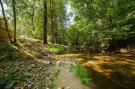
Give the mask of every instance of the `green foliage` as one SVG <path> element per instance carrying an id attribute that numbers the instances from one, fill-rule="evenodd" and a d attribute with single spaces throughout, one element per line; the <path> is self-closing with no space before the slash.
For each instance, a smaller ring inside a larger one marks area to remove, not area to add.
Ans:
<path id="1" fill-rule="evenodd" d="M 14 51 L 14 49 L 11 44 L 7 43 L 4 43 L 0 45 L 0 51 L 1 49 L 0 56 L 0 61 L 4 60 L 5 59 L 11 60 L 11 61 L 15 60 L 20 57 L 21 53 L 18 53 L 18 51 Z"/>
<path id="2" fill-rule="evenodd" d="M 52 79 L 50 86 L 48 86 L 52 89 L 54 89 L 55 85 L 55 81 L 53 80 Z"/>
<path id="3" fill-rule="evenodd" d="M 76 76 L 78 76 L 82 82 L 83 83 L 87 85 L 90 83 L 90 79 L 88 77 L 86 69 L 80 64 L 75 64 L 77 65 L 73 66 L 73 70 Z"/>
<path id="4" fill-rule="evenodd" d="M 43 20 L 44 15 L 44 11 L 43 0 L 16 0 L 16 7 L 17 23 L 17 34 L 22 37 L 28 37 L 32 38 L 41 39 L 42 41 L 43 37 L 43 24 L 44 18 Z M 66 0 L 52 0 L 54 3 L 54 15 L 55 13 L 54 20 L 55 20 L 53 24 L 58 25 L 53 27 L 57 30 L 62 30 L 64 29 L 64 25 L 66 18 L 65 1 Z M 10 18 L 8 19 L 9 25 L 9 27 L 12 31 L 13 27 L 13 20 L 12 15 L 13 13 L 11 9 L 12 9 L 12 0 L 3 0 L 4 4 L 7 5 L 8 8 L 4 8 L 6 9 L 6 13 Z M 47 20 L 48 20 L 47 26 L 48 24 L 47 29 L 48 29 L 47 34 L 50 36 L 52 34 L 50 29 L 51 27 L 51 11 L 50 0 L 46 0 L 47 4 L 47 18 L 48 16 Z M 59 32 L 56 31 L 58 35 L 59 35 Z M 50 42 L 50 39 L 49 40 Z"/>
<path id="5" fill-rule="evenodd" d="M 67 31 L 67 39 L 66 37 L 68 44 L 68 46 L 71 47 L 77 46 L 79 49 L 84 50 L 95 50 L 97 47 L 98 49 L 98 47 L 100 40 L 99 38 L 102 38 L 98 36 L 100 36 L 100 33 L 97 33 L 96 29 L 95 31 L 92 29 L 88 29 L 87 25 L 88 25 L 87 21 L 85 20 L 81 22 L 79 22 L 75 24 L 69 29 Z"/>
<path id="6" fill-rule="evenodd" d="M 62 45 L 56 44 L 52 44 L 54 45 L 50 45 L 48 48 L 48 51 L 52 53 L 56 53 L 57 54 L 62 53 L 67 49 Z"/>
<path id="7" fill-rule="evenodd" d="M 56 77 L 59 75 L 60 71 L 59 69 L 53 69 L 53 75 Z"/>
<path id="8" fill-rule="evenodd" d="M 9 59 L 9 58 L 11 55 L 11 51 L 10 50 L 12 49 L 10 44 L 8 43 L 4 43 L 0 45 L 1 52 L 0 53 L 0 61 L 4 60 L 5 59 Z"/>
<path id="9" fill-rule="evenodd" d="M 4 79 L 3 80 L 5 84 L 8 84 L 12 82 L 13 81 L 22 80 L 24 76 L 22 72 L 18 70 L 13 69 L 9 69 L 11 70 L 6 71 L 6 74 Z"/>
<path id="10" fill-rule="evenodd" d="M 55 68 L 52 70 L 52 74 L 53 78 L 57 77 L 59 75 L 60 71 L 59 69 Z M 55 85 L 55 81 L 56 80 L 52 79 L 50 84 L 49 87 L 49 88 L 54 89 Z"/>
<path id="11" fill-rule="evenodd" d="M 66 41 L 70 44 L 73 44 L 70 46 L 76 45 L 82 48 L 88 49 L 89 48 L 98 48 L 98 47 L 102 41 L 107 40 L 105 41 L 110 41 L 122 39 L 127 40 L 135 37 L 135 31 L 133 30 L 135 27 L 134 21 L 135 15 L 135 1 L 133 0 L 109 0 L 105 1 L 101 0 L 70 0 L 70 2 L 74 11 L 75 15 L 74 22 L 75 20 L 74 25 L 69 28 L 69 31 L 67 31 L 68 36 L 67 37 L 68 40 Z"/>
<path id="12" fill-rule="evenodd" d="M 54 39 L 55 43 L 63 44 L 67 44 L 66 43 L 70 46 L 74 46 L 74 45 L 82 49 L 94 49 L 99 50 L 96 48 L 99 48 L 101 42 L 105 40 L 108 41 L 123 39 L 127 40 L 135 37 L 135 8 L 135 1 L 133 0 L 106 0 L 108 1 L 102 0 L 67 0 L 69 1 L 63 0 L 52 0 L 54 3 L 53 8 L 54 10 L 53 15 L 54 13 L 53 20 L 53 24 L 54 32 L 51 31 L 52 26 L 51 21 L 52 21 L 52 17 L 51 4 L 49 0 L 47 0 L 47 16 L 48 24 L 47 22 L 48 36 L 48 41 L 51 41 L 51 35 L 55 35 Z M 16 4 L 17 24 L 17 33 L 22 36 L 25 37 L 32 37 L 38 39 L 43 39 L 43 31 L 42 33 L 43 27 L 43 19 L 44 11 L 43 4 L 42 0 L 16 0 Z M 73 12 L 74 16 L 74 24 L 66 29 L 66 20 L 68 16 L 66 18 L 66 5 L 69 5 L 67 4 L 71 5 Z M 12 11 L 11 13 L 12 5 L 11 0 L 3 0 L 4 4 L 8 6 L 6 10 L 7 14 L 12 16 Z M 12 25 L 13 18 L 10 18 L 8 22 L 9 22 L 9 28 L 13 30 L 13 23 Z M 57 49 L 51 49 L 51 51 L 57 51 Z"/>

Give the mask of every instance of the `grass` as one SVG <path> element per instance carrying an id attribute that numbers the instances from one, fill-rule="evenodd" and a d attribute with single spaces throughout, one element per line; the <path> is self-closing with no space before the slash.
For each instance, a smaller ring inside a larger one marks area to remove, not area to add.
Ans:
<path id="1" fill-rule="evenodd" d="M 60 72 L 60 70 L 56 68 L 52 70 L 52 75 L 54 78 L 58 77 L 58 76 Z M 50 88 L 47 87 L 46 89 L 54 89 L 55 85 L 55 81 L 56 83 L 55 79 L 52 79 L 50 84 L 49 87 Z"/>
<path id="2" fill-rule="evenodd" d="M 79 63 L 73 66 L 73 71 L 75 74 L 75 75 L 79 77 L 82 83 L 88 85 L 90 83 L 90 79 L 88 77 L 86 69 L 80 64 Z"/>
<path id="3" fill-rule="evenodd" d="M 55 68 L 54 70 L 53 68 L 53 73 L 54 77 L 57 77 L 59 75 L 60 71 L 59 69 Z"/>
<path id="4" fill-rule="evenodd" d="M 54 89 L 55 85 L 55 81 L 53 80 L 52 79 L 50 86 L 51 89 Z"/>
<path id="5" fill-rule="evenodd" d="M 49 52 L 58 54 L 63 53 L 66 49 L 66 47 L 62 45 L 58 44 L 52 44 L 54 45 L 49 45 L 48 49 L 47 49 Z"/>

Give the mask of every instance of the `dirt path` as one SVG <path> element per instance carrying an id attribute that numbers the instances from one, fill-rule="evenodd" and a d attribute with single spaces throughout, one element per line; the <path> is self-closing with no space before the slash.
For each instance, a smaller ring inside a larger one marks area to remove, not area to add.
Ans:
<path id="1" fill-rule="evenodd" d="M 72 65 L 73 65 L 75 61 L 71 60 L 59 60 L 61 61 L 57 61 L 55 69 L 56 68 L 60 70 L 60 71 L 58 76 L 55 81 L 55 88 L 53 89 L 91 89 L 83 84 L 82 83 L 78 77 L 76 76 L 75 75 L 72 70 Z"/>
<path id="2" fill-rule="evenodd" d="M 56 65 L 50 67 L 50 71 L 49 71 L 47 72 L 50 72 L 51 71 L 54 72 L 54 71 L 56 72 L 60 71 L 59 72 L 58 76 L 56 73 L 51 73 L 53 74 L 48 73 L 49 76 L 46 76 L 50 78 L 47 80 L 51 80 L 52 81 L 48 81 L 48 86 L 49 84 L 48 88 L 51 89 L 91 89 L 89 88 L 83 84 L 82 84 L 80 79 L 76 76 L 75 75 L 73 72 L 72 70 L 71 72 L 71 66 L 74 64 L 75 60 L 71 60 L 74 58 L 72 58 L 73 56 L 77 57 L 74 55 L 66 55 L 66 58 L 65 55 L 60 55 L 62 56 L 57 55 L 55 56 L 59 56 L 57 57 L 61 59 L 60 60 L 56 62 L 52 62 Z M 35 46 L 31 46 L 32 43 L 26 42 L 25 43 L 24 50 L 28 53 L 33 56 L 35 61 L 40 62 L 44 64 L 50 64 L 50 62 L 51 60 L 49 59 L 53 59 L 54 55 L 51 55 L 47 52 L 46 51 L 45 46 L 40 44 L 40 43 L 37 42 L 33 45 Z M 54 79 L 55 85 L 54 87 L 53 83 L 53 79 Z M 57 76 L 56 78 L 56 74 Z"/>

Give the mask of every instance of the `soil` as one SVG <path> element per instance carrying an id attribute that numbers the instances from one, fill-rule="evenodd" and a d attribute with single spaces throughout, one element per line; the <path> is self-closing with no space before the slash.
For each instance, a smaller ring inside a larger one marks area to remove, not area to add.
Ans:
<path id="1" fill-rule="evenodd" d="M 56 81 L 55 88 L 53 89 L 59 89 L 57 88 L 66 89 L 92 89 L 87 86 L 83 84 L 82 83 L 78 77 L 76 76 L 75 75 L 72 70 L 72 65 L 74 65 L 75 61 L 73 60 L 59 60 L 61 61 L 57 61 L 55 69 L 56 68 L 60 70 L 60 72 L 58 76 L 55 81 Z"/>

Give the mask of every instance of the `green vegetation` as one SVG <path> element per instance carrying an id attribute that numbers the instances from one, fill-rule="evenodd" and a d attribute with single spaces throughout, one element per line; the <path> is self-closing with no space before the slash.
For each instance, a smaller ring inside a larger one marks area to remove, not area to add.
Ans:
<path id="1" fill-rule="evenodd" d="M 0 44 L 0 50 L 4 50 L 0 52 L 0 61 L 3 61 L 5 59 L 13 61 L 19 58 L 20 55 L 23 55 L 21 53 L 16 50 L 18 49 L 13 48 L 13 46 L 12 45 L 8 43 L 3 43 L 5 44 Z"/>
<path id="2" fill-rule="evenodd" d="M 15 69 L 11 68 L 7 68 L 10 69 L 5 71 L 5 77 L 4 75 L 1 79 L 0 77 L 0 85 L 2 89 L 10 89 L 16 85 L 18 81 L 21 81 L 25 79 L 24 73 L 22 71 Z M 1 86 L 1 84 L 2 84 L 2 85 Z"/>
<path id="3" fill-rule="evenodd" d="M 74 23 L 67 31 L 67 38 L 69 46 L 80 49 L 85 50 L 89 50 L 100 51 L 101 47 L 101 44 L 106 41 L 106 43 L 108 43 L 111 49 L 114 49 L 118 47 L 119 45 L 121 46 L 119 47 L 127 46 L 129 42 L 130 43 L 135 42 L 134 38 L 135 36 L 135 8 L 135 1 L 133 0 L 106 0 L 108 1 L 102 0 L 78 0 L 70 0 L 70 2 L 72 6 L 74 9 L 73 10 L 75 14 L 74 19 Z M 124 45 L 120 45 L 121 44 L 126 44 Z M 122 41 L 123 43 L 120 42 Z"/>
<path id="4" fill-rule="evenodd" d="M 90 79 L 88 77 L 86 69 L 80 64 L 75 64 L 77 65 L 73 66 L 73 71 L 75 74 L 75 75 L 79 77 L 82 82 L 83 83 L 87 85 L 90 83 Z"/>
<path id="5" fill-rule="evenodd" d="M 8 22 L 8 28 L 12 30 L 12 32 L 14 28 L 14 33 L 12 33 L 11 38 L 15 40 L 18 36 L 25 37 L 34 38 L 38 39 L 43 40 L 43 43 L 46 44 L 50 42 L 53 44 L 62 44 L 74 49 L 87 50 L 92 50 L 96 51 L 101 52 L 102 49 L 101 44 L 105 42 L 108 47 L 107 46 L 107 51 L 109 50 L 120 48 L 119 46 L 124 47 L 126 47 L 131 43 L 135 42 L 134 38 L 135 36 L 135 30 L 134 32 L 135 26 L 135 1 L 133 0 L 110 0 L 106 1 L 102 0 L 79 0 L 81 1 L 75 0 L 41 0 L 43 1 L 35 0 L 17 0 L 13 1 L 7 0 L 8 1 L 3 1 L 8 7 L 5 13 L 3 10 L 2 14 L 14 14 L 10 18 Z M 60 54 L 63 49 L 58 47 L 55 48 L 49 48 L 49 51 L 56 53 L 60 51 Z M 1 25 L 2 26 L 4 22 L 0 21 Z M 70 6 L 71 8 L 69 11 L 67 10 Z M 4 30 L 6 37 L 8 36 Z M 117 44 L 118 42 L 122 42 L 118 45 Z M 17 37 L 15 33 L 19 34 L 18 35 Z M 13 9 L 12 11 L 10 10 Z M 125 45 L 120 45 L 123 44 Z"/>
<path id="6" fill-rule="evenodd" d="M 52 89 L 55 87 L 55 82 L 56 81 L 52 80 L 50 86 L 48 86 Z"/>
<path id="7" fill-rule="evenodd" d="M 0 47 L 1 50 L 4 50 L 0 52 L 0 61 L 5 60 L 3 59 L 7 59 L 11 60 L 12 59 L 10 58 L 15 59 L 10 56 L 13 56 L 11 51 L 12 49 L 11 45 L 8 43 L 4 43 L 6 44 L 1 44 Z"/>
<path id="8" fill-rule="evenodd" d="M 60 72 L 60 70 L 56 68 L 55 67 L 52 71 L 52 75 L 54 79 L 51 79 L 51 81 L 49 85 L 49 88 L 54 89 L 54 87 L 56 86 L 55 82 L 56 84 L 55 78 L 56 80 L 56 76 L 57 78 Z"/>
<path id="9" fill-rule="evenodd" d="M 9 70 L 5 72 L 7 72 L 4 79 L 3 79 L 5 83 L 5 84 L 9 84 L 13 81 L 22 80 L 24 76 L 23 74 L 24 73 L 18 70 L 11 69 Z"/>
<path id="10" fill-rule="evenodd" d="M 52 44 L 54 45 L 49 45 L 48 50 L 49 52 L 58 54 L 63 53 L 66 49 L 66 47 L 62 45 L 56 44 Z"/>
<path id="11" fill-rule="evenodd" d="M 60 70 L 56 68 L 54 69 L 53 70 L 53 74 L 56 78 L 59 74 L 60 72 Z"/>
<path id="12" fill-rule="evenodd" d="M 34 86 L 40 89 L 49 85 L 46 85 L 51 82 L 51 88 L 55 87 L 54 83 L 55 81 L 53 78 L 49 80 L 48 76 L 50 77 L 47 73 L 50 67 L 58 65 L 59 66 L 66 64 L 65 60 L 71 61 L 73 59 L 79 60 L 82 62 L 86 62 L 86 66 L 90 67 L 88 66 L 92 63 L 95 68 L 96 67 L 103 69 L 106 65 L 100 65 L 96 66 L 98 62 L 103 63 L 103 59 L 108 60 L 113 58 L 118 60 L 120 56 L 117 59 L 116 56 L 112 57 L 105 56 L 98 58 L 99 55 L 103 55 L 107 54 L 112 55 L 113 53 L 124 54 L 123 62 L 117 62 L 125 65 L 119 65 L 127 70 L 134 71 L 135 57 L 134 59 L 135 51 L 135 0 L 0 0 L 0 62 L 0 81 L 3 77 L 6 83 L 16 80 L 22 78 L 21 72 L 17 70 L 12 70 L 17 67 L 22 71 L 27 73 L 25 74 L 32 80 L 25 80 L 27 83 L 28 89 L 35 89 Z M 77 63 L 74 67 L 75 74 L 79 77 L 82 82 L 87 85 L 91 82 L 87 75 L 87 71 L 82 65 Z M 108 74 L 107 71 L 112 72 L 111 69 L 112 67 L 108 65 L 118 65 L 115 63 L 113 64 L 111 59 L 107 65 L 110 69 L 104 71 L 104 74 Z M 129 80 L 120 82 L 119 86 L 123 84 L 126 87 L 130 86 L 129 82 L 133 80 Z M 54 68 L 53 73 L 55 77 L 59 75 L 60 70 Z M 116 76 L 110 76 L 116 74 L 117 78 L 126 78 L 120 75 L 114 72 L 115 74 L 107 75 L 112 78 Z M 135 76 L 131 85 L 135 89 Z M 59 53 L 62 56 L 59 61 L 54 59 L 60 57 Z M 93 63 L 90 61 L 98 59 L 97 63 Z M 8 72 L 6 66 L 10 67 Z M 27 84 L 23 82 L 24 87 Z M 129 89 L 127 88 L 118 88 L 121 89 Z M 82 52 L 86 53 L 83 56 Z M 129 64 L 133 65 L 131 68 Z M 119 79 L 115 81 L 122 80 L 123 79 Z M 114 69 L 115 72 L 118 69 Z M 75 54 L 78 52 L 80 54 Z"/>

